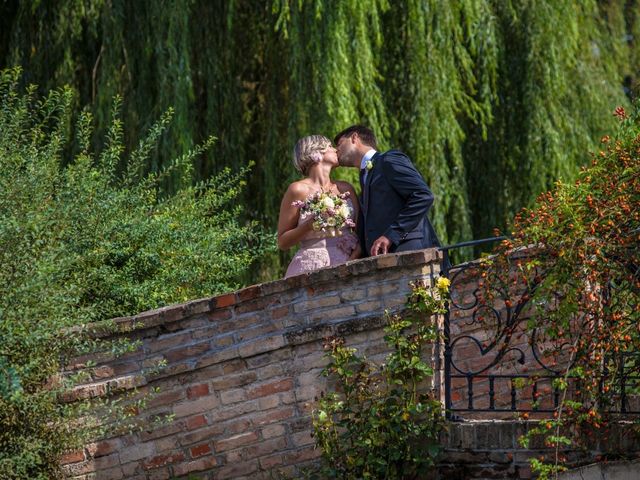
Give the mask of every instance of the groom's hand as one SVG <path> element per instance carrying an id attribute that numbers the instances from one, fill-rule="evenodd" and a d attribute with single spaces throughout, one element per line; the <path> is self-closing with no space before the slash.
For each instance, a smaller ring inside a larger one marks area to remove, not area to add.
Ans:
<path id="1" fill-rule="evenodd" d="M 382 235 L 377 239 L 374 242 L 371 248 L 371 256 L 375 256 L 380 254 L 384 254 L 388 253 L 389 247 L 391 246 L 391 242 L 386 236 Z"/>

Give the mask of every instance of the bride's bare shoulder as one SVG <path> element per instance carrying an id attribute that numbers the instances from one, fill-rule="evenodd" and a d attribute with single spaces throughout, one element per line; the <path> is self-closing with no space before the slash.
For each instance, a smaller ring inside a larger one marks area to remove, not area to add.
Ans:
<path id="1" fill-rule="evenodd" d="M 287 194 L 298 197 L 305 197 L 309 194 L 311 190 L 311 186 L 304 180 L 300 180 L 298 181 L 292 182 L 289 186 L 287 190 Z"/>

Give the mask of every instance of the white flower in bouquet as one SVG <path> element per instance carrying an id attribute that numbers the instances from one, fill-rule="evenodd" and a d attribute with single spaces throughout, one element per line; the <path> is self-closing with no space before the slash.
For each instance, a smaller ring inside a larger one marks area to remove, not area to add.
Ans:
<path id="1" fill-rule="evenodd" d="M 329 208 L 327 209 L 332 209 L 335 207 L 335 203 L 334 201 L 329 194 L 325 194 L 325 195 L 322 199 L 322 201 L 325 207 Z"/>
<path id="2" fill-rule="evenodd" d="M 346 202 L 340 206 L 338 213 L 341 216 L 346 219 L 350 217 L 351 215 L 352 210 Z"/>

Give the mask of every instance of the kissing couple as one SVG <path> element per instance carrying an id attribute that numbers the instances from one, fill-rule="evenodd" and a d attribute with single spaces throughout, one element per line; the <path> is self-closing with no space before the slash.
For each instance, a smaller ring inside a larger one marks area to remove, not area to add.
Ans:
<path id="1" fill-rule="evenodd" d="M 285 278 L 326 267 L 334 266 L 362 257 L 441 246 L 427 215 L 434 200 L 432 192 L 407 155 L 397 150 L 378 152 L 376 137 L 372 130 L 362 125 L 353 125 L 337 134 L 333 142 L 323 135 L 312 135 L 298 139 L 293 152 L 294 167 L 306 177 L 289 185 L 281 203 L 278 226 L 278 247 L 284 251 L 299 244 L 299 249 L 288 267 Z M 347 182 L 330 179 L 332 170 L 338 166 L 359 168 L 361 195 L 357 196 L 353 186 Z"/>

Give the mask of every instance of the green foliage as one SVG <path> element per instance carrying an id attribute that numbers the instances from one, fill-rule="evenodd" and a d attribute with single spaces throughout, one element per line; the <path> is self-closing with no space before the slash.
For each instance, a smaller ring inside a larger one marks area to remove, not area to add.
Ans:
<path id="1" fill-rule="evenodd" d="M 542 436 L 548 446 L 556 449 L 545 461 L 538 459 L 533 465 L 543 479 L 563 469 L 561 450 L 565 445 L 579 446 L 592 435 L 604 434 L 611 419 L 611 411 L 620 410 L 625 395 L 638 394 L 637 373 L 640 345 L 640 209 L 640 103 L 636 103 L 630 114 L 621 107 L 616 108 L 614 114 L 621 122 L 614 137 L 604 136 L 601 140 L 602 150 L 592 156 L 591 166 L 583 169 L 574 183 L 557 182 L 555 189 L 539 197 L 534 208 L 525 210 L 516 217 L 512 240 L 504 241 L 493 260 L 485 264 L 487 277 L 484 300 L 493 301 L 491 290 L 526 291 L 521 301 L 533 305 L 529 328 L 535 329 L 543 361 L 554 367 L 560 376 L 553 385 L 562 392 L 560 404 L 552 419 L 531 430 L 525 440 L 537 435 Z M 510 261 L 513 249 L 529 248 L 532 254 L 513 266 Z M 619 374 L 624 371 L 628 377 L 628 385 L 624 383 Z"/>
<path id="2" fill-rule="evenodd" d="M 431 316 L 443 313 L 449 284 L 441 281 L 436 289 L 431 289 L 420 283 L 412 284 L 412 293 L 407 302 L 407 311 L 401 316 L 387 314 L 388 325 L 385 329 L 385 341 L 391 351 L 382 365 L 377 365 L 357 355 L 356 349 L 345 346 L 344 339 L 330 338 L 325 345 L 330 363 L 322 373 L 336 382 L 336 391 L 323 395 L 313 413 L 313 427 L 317 445 L 322 449 L 324 463 L 320 472 L 321 478 L 360 479 L 393 479 L 410 478 L 431 468 L 439 451 L 439 435 L 443 428 L 444 420 L 440 403 L 427 388 L 426 382 L 433 373 L 433 367 L 423 360 L 426 350 L 437 341 L 437 328 Z"/>
<path id="3" fill-rule="evenodd" d="M 90 104 L 97 126 L 96 144 L 101 146 L 110 122 L 111 100 L 116 93 L 124 97 L 125 145 L 134 147 L 138 139 L 169 106 L 175 106 L 175 125 L 158 150 L 151 153 L 146 169 L 156 171 L 169 164 L 176 155 L 216 131 L 219 141 L 197 161 L 195 174 L 204 179 L 228 166 L 236 172 L 255 160 L 256 166 L 242 199 L 247 205 L 247 215 L 274 229 L 281 196 L 296 174 L 290 162 L 292 146 L 298 137 L 316 132 L 331 136 L 355 121 L 369 124 L 378 133 L 383 147 L 397 147 L 409 153 L 435 193 L 434 224 L 445 244 L 490 235 L 494 227 L 504 228 L 513 215 L 559 178 L 572 179 L 584 161 L 584 148 L 595 150 L 597 139 L 613 126 L 608 110 L 627 101 L 623 88 L 634 89 L 638 81 L 640 16 L 638 0 L 553 2 L 539 0 L 419 1 L 391 2 L 387 0 L 304 1 L 286 0 L 229 2 L 202 0 L 162 0 L 150 2 L 62 0 L 58 2 L 4 2 L 0 19 L 0 66 L 23 65 L 27 80 L 51 89 L 70 82 L 80 93 L 80 104 Z M 278 258 L 266 257 L 265 276 L 280 276 Z M 340 171 L 336 175 L 357 183 L 356 171 Z"/>
<path id="4" fill-rule="evenodd" d="M 59 404 L 58 399 L 78 380 L 60 371 L 76 353 L 99 347 L 117 353 L 136 345 L 127 344 L 102 345 L 85 337 L 85 324 L 239 288 L 239 278 L 271 240 L 254 224 L 241 225 L 237 220 L 241 212 L 236 202 L 246 170 L 234 174 L 227 170 L 212 179 L 192 185 L 193 160 L 213 144 L 213 138 L 194 148 L 154 173 L 146 174 L 146 161 L 170 122 L 171 111 L 162 117 L 129 155 L 123 145 L 124 129 L 118 115 L 121 102 L 116 98 L 104 148 L 99 154 L 91 151 L 92 115 L 84 110 L 71 128 L 75 92 L 69 88 L 54 90 L 40 99 L 31 86 L 23 93 L 19 87 L 21 72 L 16 69 L 0 72 L 0 470 L 5 478 L 54 478 L 60 453 L 76 444 L 79 433 L 71 427 L 84 406 Z M 165 191 L 161 186 L 168 176 L 173 180 L 172 194 Z M 65 153 L 73 148 L 77 153 L 69 159 Z M 72 130 L 77 135 L 73 141 L 67 134 Z"/>

